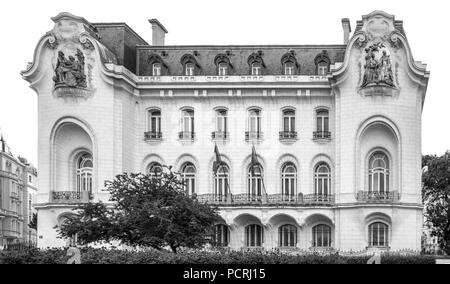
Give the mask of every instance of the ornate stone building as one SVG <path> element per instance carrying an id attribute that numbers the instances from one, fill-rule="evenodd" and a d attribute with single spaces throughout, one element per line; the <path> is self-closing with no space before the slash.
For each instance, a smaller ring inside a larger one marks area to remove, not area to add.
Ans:
<path id="1" fill-rule="evenodd" d="M 421 116 L 429 74 L 425 64 L 413 60 L 402 22 L 381 11 L 374 11 L 358 20 L 353 36 L 348 18 L 342 20 L 344 44 L 329 45 L 207 46 L 164 46 L 166 30 L 158 20 L 152 19 L 153 38 L 151 46 L 124 23 L 90 23 L 86 19 L 66 13 L 53 17 L 55 27 L 43 36 L 36 47 L 34 60 L 22 74 L 39 96 L 39 191 L 37 195 L 38 223 L 38 246 L 64 246 L 64 241 L 57 238 L 54 226 L 59 224 L 75 205 L 92 199 L 108 201 L 108 193 L 104 191 L 103 182 L 122 172 L 155 172 L 163 165 L 171 165 L 181 173 L 186 181 L 186 190 L 200 200 L 219 205 L 223 221 L 216 226 L 216 243 L 236 249 L 243 247 L 360 250 L 373 248 L 388 249 L 420 249 L 422 221 L 421 185 Z M 253 145 L 259 164 L 253 171 L 251 166 Z M 215 172 L 215 144 L 222 162 Z"/>
<path id="2" fill-rule="evenodd" d="M 32 202 L 29 198 L 29 194 L 33 194 L 33 191 L 36 191 L 36 184 L 33 185 L 31 181 L 37 179 L 37 170 L 24 159 L 20 157 L 16 157 L 12 154 L 2 135 L 0 142 L 0 248 L 4 247 L 10 244 L 21 243 L 36 243 L 35 237 L 36 232 L 28 227 L 29 221 L 29 210 L 32 210 Z"/>

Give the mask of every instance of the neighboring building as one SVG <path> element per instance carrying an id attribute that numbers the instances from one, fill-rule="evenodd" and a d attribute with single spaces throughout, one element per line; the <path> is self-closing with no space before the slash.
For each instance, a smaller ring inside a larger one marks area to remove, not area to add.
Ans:
<path id="1" fill-rule="evenodd" d="M 187 191 L 201 200 L 219 205 L 223 220 L 216 228 L 216 243 L 236 249 L 246 247 L 359 250 L 372 249 L 420 249 L 422 228 L 421 175 L 421 116 L 429 75 L 425 64 L 413 60 L 402 22 L 381 11 L 375 11 L 358 21 L 353 36 L 348 19 L 343 19 L 344 44 L 328 45 L 210 46 L 164 46 L 164 37 L 167 31 L 157 20 L 151 20 L 153 39 L 151 46 L 124 23 L 91 24 L 86 19 L 66 13 L 54 17 L 55 27 L 42 37 L 36 48 L 34 60 L 22 74 L 38 94 L 39 138 L 39 188 L 36 207 L 38 211 L 38 247 L 65 246 L 65 241 L 57 238 L 55 228 L 76 204 L 88 201 L 91 194 L 95 200 L 108 201 L 109 195 L 104 189 L 104 182 L 123 172 L 158 172 L 163 164 L 174 166 L 187 182 Z M 214 144 L 218 145 L 223 164 L 213 173 Z M 251 170 L 252 145 L 254 144 L 260 166 Z"/>
<path id="2" fill-rule="evenodd" d="M 37 210 L 34 207 L 35 200 L 37 192 L 37 169 L 26 160 L 25 158 L 19 157 L 19 159 L 25 166 L 26 174 L 27 196 L 27 201 L 26 199 L 27 204 L 26 209 L 27 207 L 27 216 L 28 224 L 30 224 L 33 218 L 33 214 L 37 214 Z M 37 230 L 28 226 L 27 227 L 27 242 L 31 244 L 37 244 Z"/>
<path id="3" fill-rule="evenodd" d="M 21 159 L 13 156 L 2 135 L 0 142 L 0 247 L 15 243 L 23 243 L 28 241 L 28 208 L 27 203 L 28 199 L 27 182 L 27 173 L 28 165 L 24 164 Z"/>

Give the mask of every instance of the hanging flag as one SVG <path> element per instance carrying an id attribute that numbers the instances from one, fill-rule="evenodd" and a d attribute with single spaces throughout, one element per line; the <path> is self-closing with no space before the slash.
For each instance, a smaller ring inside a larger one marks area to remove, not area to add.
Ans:
<path id="1" fill-rule="evenodd" d="M 255 174 L 254 170 L 255 166 L 260 166 L 260 164 L 257 158 L 256 149 L 255 151 L 255 147 L 253 144 L 252 153 L 251 160 L 251 164 L 250 164 L 252 176 L 256 175 Z"/>
<path id="2" fill-rule="evenodd" d="M 216 159 L 215 160 L 213 164 L 214 177 L 217 173 L 217 171 L 219 168 L 223 163 L 221 160 L 220 154 L 218 149 L 217 144 L 215 144 L 215 148 L 214 150 Z"/>

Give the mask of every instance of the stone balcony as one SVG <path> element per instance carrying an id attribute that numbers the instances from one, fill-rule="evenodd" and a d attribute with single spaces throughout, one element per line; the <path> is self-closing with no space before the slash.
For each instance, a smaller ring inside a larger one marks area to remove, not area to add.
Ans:
<path id="1" fill-rule="evenodd" d="M 84 191 L 80 192 L 74 191 L 54 191 L 50 192 L 50 203 L 63 204 L 78 204 L 85 203 L 89 202 L 90 198 L 90 192 Z"/>
<path id="2" fill-rule="evenodd" d="M 365 191 L 359 191 L 357 194 L 357 201 L 361 203 L 393 203 L 398 202 L 400 198 L 399 193 L 398 191 L 381 192 Z"/>
<path id="3" fill-rule="evenodd" d="M 233 194 L 225 195 L 205 194 L 197 195 L 196 197 L 199 202 L 206 203 L 223 207 L 244 206 L 292 206 L 296 207 L 319 206 L 334 206 L 334 195 L 301 194 L 295 195 L 271 194 L 254 195 L 243 193 L 245 194 Z"/>

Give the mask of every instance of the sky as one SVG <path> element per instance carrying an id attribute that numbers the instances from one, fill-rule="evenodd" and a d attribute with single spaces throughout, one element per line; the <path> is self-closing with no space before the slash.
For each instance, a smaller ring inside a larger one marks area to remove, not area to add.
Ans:
<path id="1" fill-rule="evenodd" d="M 441 154 L 450 149 L 450 128 L 446 127 L 450 119 L 450 98 L 447 88 L 447 75 L 450 64 L 450 58 L 443 47 L 450 46 L 448 11 L 445 0 L 416 1 L 384 0 L 371 1 L 329 0 L 311 1 L 267 0 L 184 0 L 150 0 L 142 1 L 134 0 L 118 1 L 114 0 L 38 1 L 15 0 L 3 2 L 0 23 L 2 30 L 0 76 L 1 89 L 0 94 L 0 131 L 14 154 L 27 158 L 33 164 L 37 165 L 37 94 L 28 87 L 28 83 L 21 78 L 20 73 L 33 58 L 33 53 L 40 37 L 53 28 L 53 23 L 50 18 L 61 12 L 68 12 L 85 18 L 91 22 L 125 22 L 150 44 L 151 40 L 151 26 L 147 19 L 157 18 L 169 32 L 166 36 L 166 45 L 277 44 L 341 44 L 343 40 L 341 18 L 349 18 L 353 29 L 362 16 L 376 10 L 382 10 L 390 14 L 394 14 L 397 20 L 403 20 L 406 34 L 411 47 L 414 59 L 428 64 L 427 68 L 431 73 L 423 111 L 422 138 L 422 154 Z"/>

